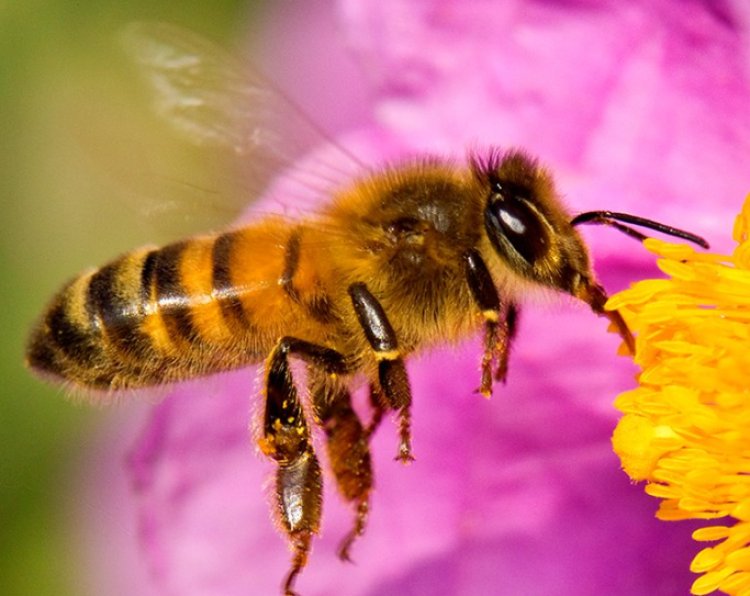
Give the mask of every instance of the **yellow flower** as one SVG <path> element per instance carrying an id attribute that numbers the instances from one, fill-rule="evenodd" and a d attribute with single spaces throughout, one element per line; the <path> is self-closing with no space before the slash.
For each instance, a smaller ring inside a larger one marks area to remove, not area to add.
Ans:
<path id="1" fill-rule="evenodd" d="M 694 531 L 694 540 L 717 543 L 700 551 L 691 563 L 691 571 L 702 574 L 692 585 L 691 594 L 702 595 L 717 590 L 730 594 L 750 594 L 750 195 L 736 220 L 733 237 L 739 243 L 731 256 L 697 252 L 692 247 L 646 239 L 645 248 L 659 256 L 658 265 L 669 278 L 643 281 L 612 297 L 606 308 L 620 310 L 637 337 L 635 361 L 640 368 L 638 388 L 621 394 L 614 404 L 624 414 L 613 435 L 613 445 L 627 474 L 635 481 L 646 480 L 646 493 L 662 499 L 657 515 L 662 520 L 721 519 L 720 523 Z"/>

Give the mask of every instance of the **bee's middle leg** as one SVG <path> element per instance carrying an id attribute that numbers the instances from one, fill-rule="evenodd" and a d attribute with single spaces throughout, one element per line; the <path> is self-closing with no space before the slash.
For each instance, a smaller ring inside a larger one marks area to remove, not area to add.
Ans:
<path id="1" fill-rule="evenodd" d="M 292 564 L 284 584 L 285 595 L 292 595 L 294 581 L 305 565 L 310 551 L 312 539 L 319 531 L 322 505 L 322 476 L 320 466 L 312 445 L 309 429 L 290 369 L 289 356 L 294 354 L 332 374 L 343 374 L 346 368 L 343 356 L 333 350 L 290 337 L 284 337 L 278 343 L 267 360 L 265 374 L 265 408 L 262 431 L 259 446 L 264 453 L 278 464 L 275 481 L 276 508 L 278 517 L 293 550 Z"/>

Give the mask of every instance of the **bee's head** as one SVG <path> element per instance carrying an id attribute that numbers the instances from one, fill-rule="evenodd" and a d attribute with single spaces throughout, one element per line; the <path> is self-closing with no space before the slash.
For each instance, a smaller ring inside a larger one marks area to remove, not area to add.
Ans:
<path id="1" fill-rule="evenodd" d="M 633 338 L 619 313 L 605 311 L 606 293 L 596 280 L 591 268 L 587 248 L 574 226 L 585 223 L 605 224 L 641 241 L 647 236 L 625 224 L 641 226 L 690 241 L 706 248 L 707 242 L 696 235 L 637 216 L 607 211 L 587 212 L 572 218 L 565 210 L 555 189 L 551 176 L 536 161 L 520 151 L 513 150 L 505 153 L 491 151 L 486 159 L 473 157 L 472 168 L 474 175 L 486 191 L 486 201 L 484 209 L 484 228 L 490 243 L 497 254 L 513 272 L 533 282 L 568 293 L 584 301 L 596 312 L 608 317 L 616 326 L 629 348 L 633 351 Z"/>
<path id="2" fill-rule="evenodd" d="M 484 212 L 484 229 L 494 250 L 512 271 L 523 278 L 542 285 L 574 294 L 583 277 L 591 277 L 589 258 L 581 237 L 573 228 L 557 194 L 551 176 L 533 159 L 519 151 L 500 152 L 492 151 L 486 159 L 473 158 L 472 165 L 474 174 L 480 181 L 486 193 Z"/>

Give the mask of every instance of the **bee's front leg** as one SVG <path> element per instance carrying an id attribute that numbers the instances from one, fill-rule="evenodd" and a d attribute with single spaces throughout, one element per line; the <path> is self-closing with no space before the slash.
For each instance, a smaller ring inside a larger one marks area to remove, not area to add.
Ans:
<path id="1" fill-rule="evenodd" d="M 400 418 L 400 439 L 399 448 L 396 458 L 405 464 L 413 460 L 411 444 L 411 419 L 410 415 L 411 399 L 411 392 L 407 373 L 394 330 L 382 306 L 363 283 L 354 283 L 348 289 L 356 315 L 375 356 L 378 366 L 378 382 L 381 390 L 381 394 L 389 409 L 398 410 Z"/>
<path id="2" fill-rule="evenodd" d="M 320 465 L 313 449 L 309 430 L 290 369 L 289 355 L 296 354 L 332 373 L 340 374 L 346 371 L 343 357 L 336 351 L 293 338 L 285 337 L 279 341 L 266 363 L 265 380 L 266 395 L 262 434 L 259 443 L 261 450 L 278 464 L 275 483 L 277 512 L 280 523 L 289 538 L 294 553 L 291 567 L 284 584 L 284 593 L 288 596 L 294 594 L 293 587 L 295 579 L 306 564 L 313 536 L 319 532 L 322 503 L 322 478 Z"/>
<path id="3" fill-rule="evenodd" d="M 492 277 L 484 261 L 478 252 L 473 249 L 466 252 L 463 257 L 466 277 L 471 293 L 485 320 L 485 332 L 481 382 L 479 392 L 487 397 L 491 396 L 493 379 L 492 368 L 493 362 L 497 361 L 494 378 L 500 381 L 506 381 L 510 349 L 517 330 L 518 306 L 513 302 L 503 305 Z"/>

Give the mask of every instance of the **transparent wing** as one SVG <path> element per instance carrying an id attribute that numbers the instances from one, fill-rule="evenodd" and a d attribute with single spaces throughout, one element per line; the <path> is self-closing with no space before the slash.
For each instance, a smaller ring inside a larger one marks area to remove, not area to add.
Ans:
<path id="1" fill-rule="evenodd" d="M 191 143 L 230 150 L 240 158 L 241 177 L 250 191 L 260 193 L 278 172 L 291 166 L 302 155 L 314 147 L 329 144 L 335 151 L 326 151 L 326 160 L 306 165 L 311 172 L 297 173 L 300 183 L 320 190 L 334 180 L 339 179 L 361 165 L 351 154 L 333 144 L 317 126 L 291 101 L 250 64 L 237 58 L 217 45 L 191 32 L 171 24 L 138 22 L 128 26 L 122 36 L 124 47 L 137 64 L 152 92 L 155 112 Z"/>

